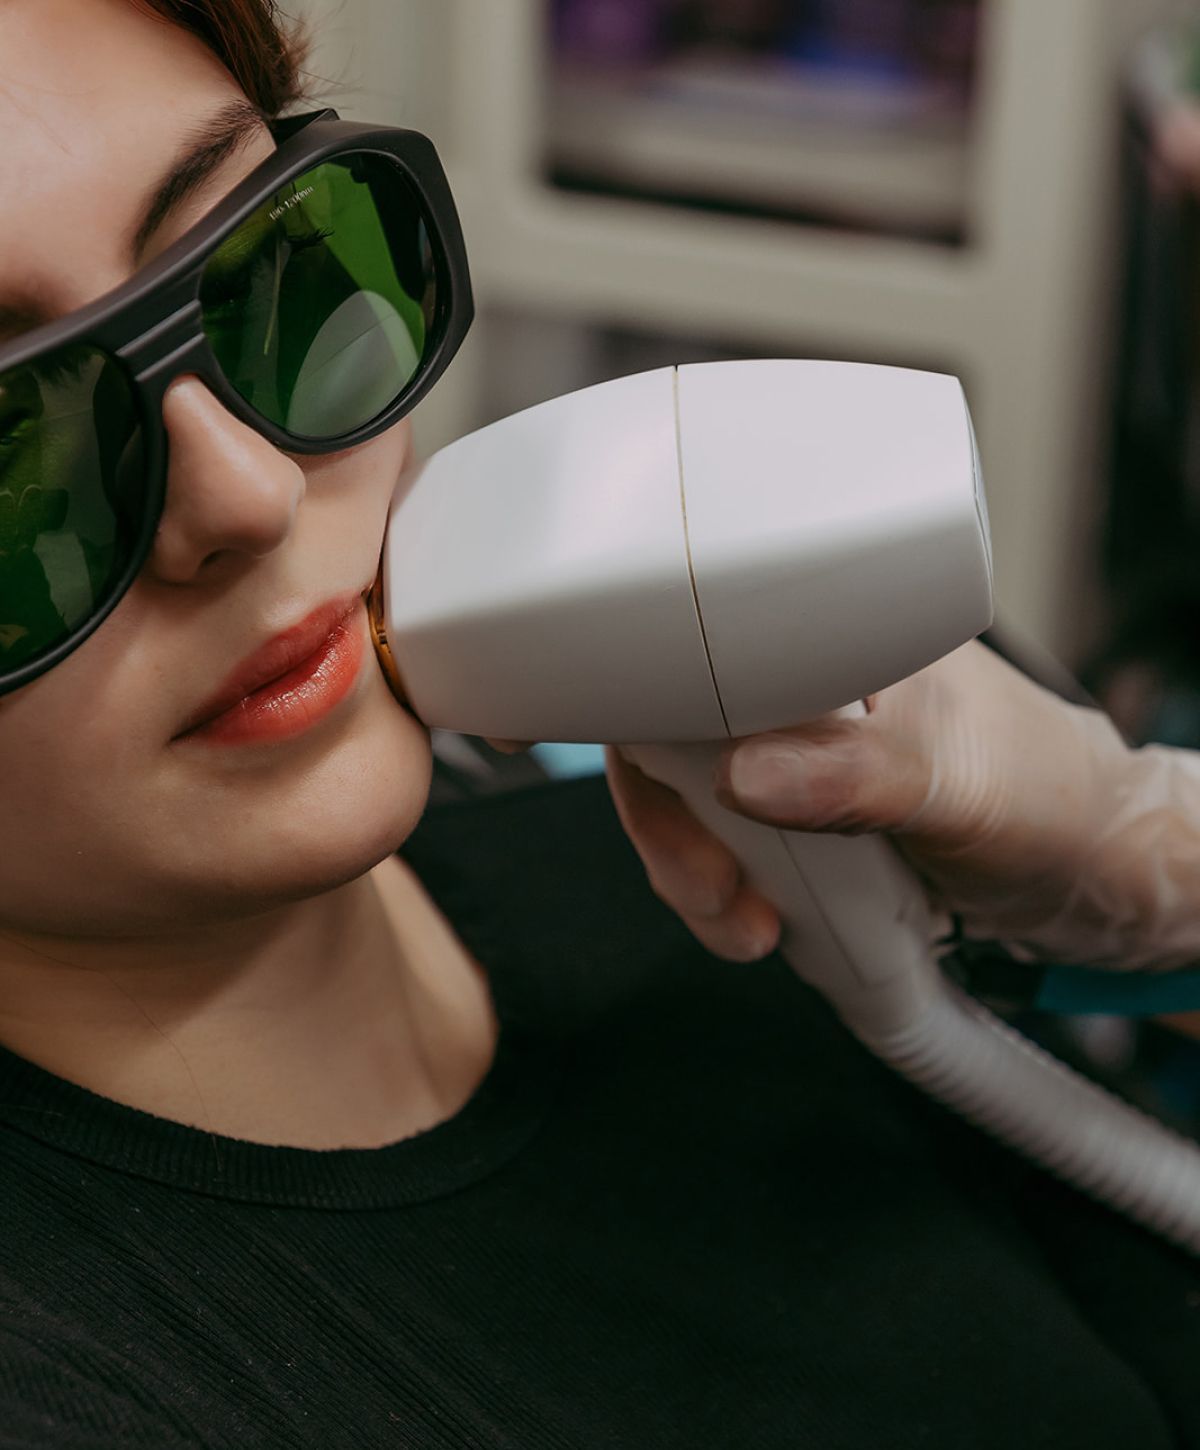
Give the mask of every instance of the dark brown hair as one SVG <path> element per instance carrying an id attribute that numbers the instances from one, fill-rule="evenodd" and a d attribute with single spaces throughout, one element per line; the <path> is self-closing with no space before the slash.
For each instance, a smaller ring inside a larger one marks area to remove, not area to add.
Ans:
<path id="1" fill-rule="evenodd" d="M 281 19 L 275 0 L 134 0 L 135 4 L 198 36 L 227 68 L 255 107 L 268 119 L 274 119 L 290 105 L 306 98 L 302 75 L 311 45 L 310 35 L 297 21 Z"/>

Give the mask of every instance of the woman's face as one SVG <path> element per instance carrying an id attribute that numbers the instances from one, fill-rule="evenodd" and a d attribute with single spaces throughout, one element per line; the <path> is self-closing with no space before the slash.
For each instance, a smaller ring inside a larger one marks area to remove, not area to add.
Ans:
<path id="1" fill-rule="evenodd" d="M 375 571 L 391 492 L 409 443 L 406 423 L 357 448 L 318 457 L 286 455 L 224 410 L 196 377 L 176 380 L 163 403 L 170 458 L 164 515 L 150 560 L 111 616 L 67 661 L 0 701 L 0 930 L 71 935 L 145 935 L 245 915 L 341 884 L 384 858 L 410 831 L 426 801 L 431 761 L 425 731 L 394 703 L 368 648 L 350 695 L 308 730 L 272 744 L 212 744 L 176 736 L 244 658 L 331 599 L 365 589 Z M 198 40 L 123 0 L 0 0 L 0 194 L 7 200 L 0 238 L 0 308 L 60 317 L 110 290 L 169 245 L 274 147 L 266 128 L 254 131 L 167 217 L 136 260 L 128 251 L 149 199 L 199 123 L 242 97 L 234 81 Z M 366 629 L 361 608 L 351 627 Z"/>

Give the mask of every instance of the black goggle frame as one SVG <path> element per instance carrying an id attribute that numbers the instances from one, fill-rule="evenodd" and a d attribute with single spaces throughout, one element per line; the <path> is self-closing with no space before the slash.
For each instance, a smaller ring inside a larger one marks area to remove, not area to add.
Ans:
<path id="1" fill-rule="evenodd" d="M 45 655 L 0 678 L 0 696 L 51 669 L 89 636 L 124 596 L 149 554 L 165 497 L 167 442 L 162 416 L 162 400 L 172 380 L 185 373 L 198 375 L 228 411 L 288 453 L 317 454 L 339 451 L 376 437 L 409 413 L 435 384 L 457 352 L 474 316 L 464 240 L 454 201 L 432 141 L 415 131 L 343 120 L 331 108 L 267 123 L 278 147 L 177 241 L 123 284 L 84 307 L 0 345 L 0 374 L 67 345 L 85 343 L 101 350 L 125 370 L 139 414 L 146 473 L 144 516 L 129 561 L 106 602 Z M 293 434 L 254 410 L 226 379 L 203 329 L 200 290 L 208 259 L 224 239 L 286 182 L 325 161 L 357 154 L 381 155 L 395 164 L 424 207 L 437 282 L 437 305 L 420 367 L 405 388 L 385 410 L 354 430 L 324 440 Z"/>

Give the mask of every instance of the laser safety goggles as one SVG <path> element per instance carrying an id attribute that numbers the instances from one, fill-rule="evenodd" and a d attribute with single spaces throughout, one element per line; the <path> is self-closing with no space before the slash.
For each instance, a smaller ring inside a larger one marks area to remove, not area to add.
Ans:
<path id="1" fill-rule="evenodd" d="M 86 307 L 0 346 L 0 694 L 24 684 L 58 663 L 87 638 L 126 592 L 150 552 L 163 504 L 168 463 L 161 404 L 168 385 L 180 373 L 197 374 L 230 412 L 287 452 L 315 454 L 339 450 L 375 437 L 410 411 L 443 373 L 469 328 L 473 310 L 464 243 L 448 184 L 431 142 L 415 132 L 345 121 L 328 109 L 270 124 L 278 148 L 187 233 L 125 283 Z"/>

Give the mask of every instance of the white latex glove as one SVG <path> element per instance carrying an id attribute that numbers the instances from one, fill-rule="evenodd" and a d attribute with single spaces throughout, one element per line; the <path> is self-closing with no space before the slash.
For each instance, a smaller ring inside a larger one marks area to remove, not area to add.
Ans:
<path id="1" fill-rule="evenodd" d="M 1104 714 L 1063 703 L 976 642 L 871 699 L 867 717 L 826 719 L 730 744 L 715 786 L 724 803 L 758 820 L 795 829 L 851 833 L 889 831 L 940 905 L 960 915 L 969 936 L 1003 941 L 1038 958 L 1121 969 L 1166 969 L 1200 963 L 1200 754 L 1159 747 L 1130 750 Z M 657 891 L 713 952 L 744 961 L 772 949 L 779 930 L 775 910 L 744 884 L 730 851 L 695 820 L 676 794 L 649 780 L 610 749 L 608 773 L 617 808 Z"/>

